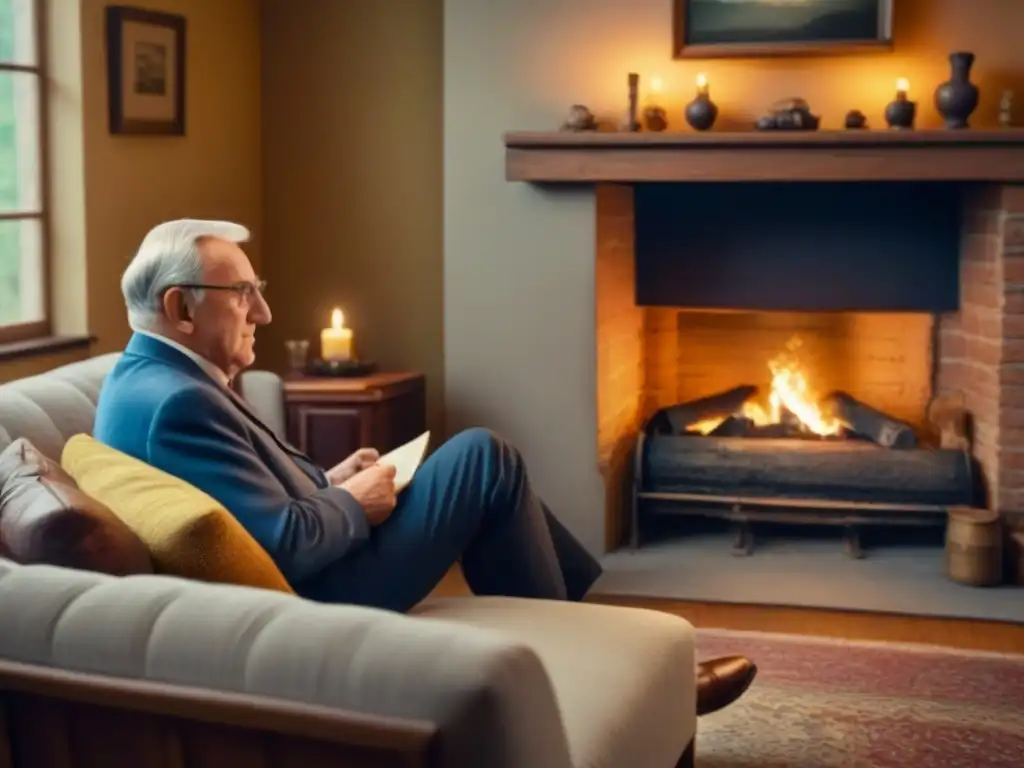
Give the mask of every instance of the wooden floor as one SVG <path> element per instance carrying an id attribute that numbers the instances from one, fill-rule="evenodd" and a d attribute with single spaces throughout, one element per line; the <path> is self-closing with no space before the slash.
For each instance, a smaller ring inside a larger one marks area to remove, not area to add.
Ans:
<path id="1" fill-rule="evenodd" d="M 697 627 L 769 632 L 863 640 L 922 643 L 965 649 L 1024 654 L 1024 625 L 1008 623 L 947 619 L 846 611 L 834 611 L 755 605 L 715 604 L 594 594 L 587 598 L 589 602 L 659 610 L 684 618 Z M 471 594 L 460 571 L 454 568 L 434 592 L 434 596 L 454 596 Z"/>

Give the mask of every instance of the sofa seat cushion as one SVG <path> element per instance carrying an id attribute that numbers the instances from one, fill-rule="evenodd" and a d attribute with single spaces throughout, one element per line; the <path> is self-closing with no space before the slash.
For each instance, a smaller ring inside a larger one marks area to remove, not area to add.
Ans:
<path id="1" fill-rule="evenodd" d="M 47 564 L 100 572 L 121 576 L 154 572 L 148 549 L 126 524 L 105 506 L 82 491 L 73 479 L 56 462 L 40 453 L 28 439 L 18 438 L 0 453 L 0 554 L 23 564 Z"/>
<path id="2" fill-rule="evenodd" d="M 430 598 L 413 610 L 416 616 L 447 620 L 500 632 L 511 641 L 520 642 L 536 651 L 551 679 L 566 728 L 573 768 L 619 768 L 632 765 L 648 768 L 673 768 L 696 731 L 695 629 L 683 619 L 656 611 L 588 604 L 491 597 Z"/>
<path id="3" fill-rule="evenodd" d="M 229 512 L 212 497 L 184 481 L 99 442 L 90 436 L 82 434 L 68 440 L 62 455 L 62 464 L 84 491 L 105 504 L 139 536 L 149 549 L 157 572 L 197 580 L 264 588 L 294 594 L 293 590 L 269 555 Z"/>
<path id="4" fill-rule="evenodd" d="M 458 623 L 411 618 L 403 614 L 357 606 L 320 604 L 278 592 L 153 575 L 122 578 L 49 566 L 16 566 L 0 558 L 0 617 L 18 617 L 13 623 L 0 622 L 0 659 L 73 671 L 282 699 L 380 717 L 399 718 L 435 724 L 440 729 L 430 765 L 439 768 L 571 768 L 565 736 L 549 676 L 534 650 L 497 632 L 478 630 Z M 227 756 L 218 766 L 253 765 Z"/>

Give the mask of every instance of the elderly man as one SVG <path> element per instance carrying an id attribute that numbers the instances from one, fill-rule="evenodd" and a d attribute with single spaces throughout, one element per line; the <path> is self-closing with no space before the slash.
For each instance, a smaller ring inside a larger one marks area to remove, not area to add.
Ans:
<path id="1" fill-rule="evenodd" d="M 267 551 L 299 595 L 318 601 L 360 604 L 405 612 L 427 596 L 457 560 L 474 593 L 560 600 L 581 600 L 600 574 L 600 566 L 534 493 L 522 458 L 513 446 L 483 428 L 464 431 L 444 443 L 424 462 L 410 485 L 396 498 L 394 468 L 377 464 L 378 452 L 367 446 L 326 472 L 270 431 L 227 384 L 254 361 L 255 330 L 272 319 L 263 288 L 240 244 L 248 239 L 248 229 L 231 222 L 180 220 L 160 224 L 149 232 L 123 275 L 122 288 L 134 337 L 106 380 L 100 396 L 94 434 L 98 440 L 194 485 L 222 503 Z M 754 678 L 755 666 L 740 656 L 703 663 L 699 671 L 698 712 L 702 714 L 719 709 L 739 697 Z"/>

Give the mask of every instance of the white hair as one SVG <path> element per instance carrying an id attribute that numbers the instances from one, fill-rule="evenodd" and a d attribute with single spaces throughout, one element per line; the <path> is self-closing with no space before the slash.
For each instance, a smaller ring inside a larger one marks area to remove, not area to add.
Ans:
<path id="1" fill-rule="evenodd" d="M 233 222 L 192 219 L 179 219 L 158 224 L 148 232 L 122 276 L 121 285 L 130 324 L 133 328 L 150 329 L 163 313 L 163 294 L 170 287 L 183 284 L 203 283 L 204 266 L 198 245 L 201 239 L 212 237 L 240 243 L 249 240 L 250 232 L 245 226 Z M 202 298 L 202 290 L 192 290 L 196 301 Z"/>

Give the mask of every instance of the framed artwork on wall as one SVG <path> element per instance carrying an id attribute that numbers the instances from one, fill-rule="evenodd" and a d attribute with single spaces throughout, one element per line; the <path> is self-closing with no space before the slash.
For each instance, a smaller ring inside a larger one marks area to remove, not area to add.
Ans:
<path id="1" fill-rule="evenodd" d="M 186 19 L 182 16 L 123 6 L 112 5 L 106 7 L 106 43 L 110 134 L 163 135 L 180 136 L 185 134 L 186 62 Z"/>
<path id="2" fill-rule="evenodd" d="M 893 0 L 674 0 L 673 31 L 675 58 L 751 57 L 842 54 L 890 49 L 892 45 Z"/>

